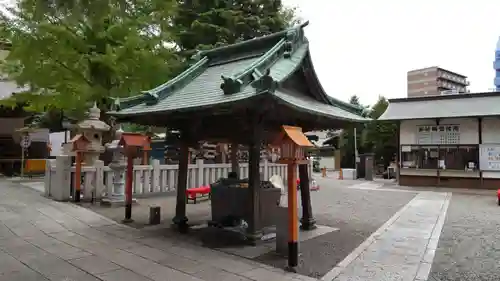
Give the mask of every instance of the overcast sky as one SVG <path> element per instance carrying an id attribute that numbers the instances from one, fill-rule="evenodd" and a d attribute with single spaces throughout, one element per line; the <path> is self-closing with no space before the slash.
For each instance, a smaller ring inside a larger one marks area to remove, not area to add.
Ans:
<path id="1" fill-rule="evenodd" d="M 311 22 L 304 32 L 310 41 L 311 53 L 316 71 L 326 92 L 330 95 L 347 101 L 352 94 L 358 95 L 364 104 L 370 104 L 376 101 L 380 94 L 389 98 L 406 97 L 406 72 L 412 69 L 439 66 L 469 76 L 471 92 L 486 91 L 493 87 L 494 70 L 493 65 L 495 47 L 500 34 L 500 23 L 498 15 L 500 10 L 500 1 L 496 0 L 454 0 L 400 0 L 283 0 L 285 4 L 297 6 L 303 19 Z"/>

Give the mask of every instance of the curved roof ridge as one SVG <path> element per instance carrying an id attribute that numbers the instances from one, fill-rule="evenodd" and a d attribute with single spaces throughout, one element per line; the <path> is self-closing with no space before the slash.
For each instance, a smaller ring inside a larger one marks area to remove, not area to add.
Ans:
<path id="1" fill-rule="evenodd" d="M 210 58 L 219 56 L 220 54 L 224 55 L 228 53 L 235 52 L 246 49 L 252 45 L 261 46 L 259 45 L 271 44 L 275 45 L 282 38 L 286 35 L 289 31 L 297 29 L 301 29 L 305 27 L 309 24 L 309 20 L 296 26 L 286 29 L 282 31 L 263 36 L 258 37 L 233 44 L 219 47 L 212 49 L 198 52 L 195 56 L 201 57 L 206 56 Z M 273 44 L 274 40 L 276 42 Z"/>
<path id="2" fill-rule="evenodd" d="M 207 57 L 204 57 L 184 71 L 172 79 L 152 89 L 144 91 L 141 91 L 141 93 L 130 97 L 124 98 L 116 98 L 115 103 L 120 107 L 129 107 L 137 105 L 145 102 L 149 104 L 155 104 L 160 100 L 165 98 L 171 93 L 177 89 L 182 87 L 193 78 L 201 73 L 204 68 L 209 61 Z"/>
<path id="3" fill-rule="evenodd" d="M 294 52 L 298 49 L 298 47 L 306 41 L 302 27 L 308 25 L 306 24 L 297 26 L 276 34 L 280 34 L 282 38 L 274 44 L 274 46 L 262 55 L 258 59 L 242 70 L 229 75 L 222 75 L 223 83 L 221 86 L 225 94 L 232 94 L 240 91 L 242 86 L 250 83 L 263 77 L 277 59 L 282 55 L 287 59 L 291 57 Z"/>

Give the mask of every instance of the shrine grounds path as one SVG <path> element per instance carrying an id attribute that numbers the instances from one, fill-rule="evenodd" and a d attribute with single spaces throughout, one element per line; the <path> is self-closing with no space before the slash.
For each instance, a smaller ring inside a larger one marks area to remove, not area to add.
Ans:
<path id="1" fill-rule="evenodd" d="M 175 237 L 165 237 L 124 226 L 84 208 L 68 203 L 55 202 L 42 196 L 38 191 L 0 179 L 0 281 L 7 281 L 95 281 L 99 280 L 110 281 L 223 281 L 260 281 L 286 280 L 291 281 L 306 281 L 311 279 L 301 275 L 289 273 L 255 262 L 176 240 Z"/>
<path id="2" fill-rule="evenodd" d="M 69 203 L 60 203 L 41 197 L 39 192 L 0 179 L 0 280 L 203 280 L 207 281 L 218 280 L 292 280 L 353 281 L 382 280 L 417 281 L 500 280 L 500 209 L 496 201 L 496 191 L 488 191 L 399 187 L 390 182 L 337 181 L 335 176 L 324 178 L 316 176 L 322 190 L 312 193 L 314 213 L 319 225 L 326 225 L 339 229 L 316 237 L 301 243 L 302 260 L 298 275 L 287 274 L 273 266 L 282 267 L 283 263 L 266 254 L 252 260 L 202 247 L 179 235 L 166 235 L 164 225 L 169 222 L 174 208 L 174 198 L 141 199 L 139 205 L 134 207 L 135 228 L 123 226 L 117 223 L 123 216 L 123 209 L 97 209 L 103 216 Z M 149 203 L 162 205 L 163 227 L 147 227 L 147 208 Z M 188 205 L 188 215 L 192 221 L 203 221 L 209 218 L 209 202 Z"/>

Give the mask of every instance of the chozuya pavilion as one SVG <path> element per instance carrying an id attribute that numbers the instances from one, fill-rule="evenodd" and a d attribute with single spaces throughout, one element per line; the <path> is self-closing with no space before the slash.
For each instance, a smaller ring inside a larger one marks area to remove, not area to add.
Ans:
<path id="1" fill-rule="evenodd" d="M 308 41 L 303 33 L 307 22 L 296 27 L 266 36 L 223 47 L 201 52 L 194 57 L 195 61 L 188 69 L 173 79 L 155 88 L 118 102 L 117 107 L 111 114 L 121 122 L 126 122 L 163 127 L 180 131 L 181 135 L 176 211 L 174 223 L 180 226 L 187 226 L 187 220 L 185 202 L 188 166 L 188 148 L 201 140 L 248 145 L 249 149 L 248 209 L 249 217 L 247 232 L 249 238 L 258 237 L 260 233 L 259 218 L 259 190 L 261 182 L 259 168 L 261 145 L 269 142 L 279 133 L 282 125 L 299 126 L 305 131 L 342 128 L 351 123 L 367 121 L 360 114 L 362 109 L 340 101 L 327 95 L 319 82 L 313 67 Z M 304 208 L 303 226 L 313 222 L 309 208 Z"/>

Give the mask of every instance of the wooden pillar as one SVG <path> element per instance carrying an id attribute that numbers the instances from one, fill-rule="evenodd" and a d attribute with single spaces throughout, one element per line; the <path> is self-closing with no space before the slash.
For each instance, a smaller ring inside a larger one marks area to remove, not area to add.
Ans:
<path id="1" fill-rule="evenodd" d="M 483 188 L 484 184 L 483 172 L 482 171 L 480 165 L 479 156 L 480 158 L 480 147 L 482 143 L 482 122 L 483 120 L 480 116 L 478 119 L 478 143 L 479 143 L 477 151 L 478 155 L 477 156 L 478 162 L 476 163 L 477 165 L 477 167 L 476 167 L 479 171 L 480 183 L 480 187 Z"/>
<path id="2" fill-rule="evenodd" d="M 288 198 L 288 230 L 289 234 L 288 247 L 288 269 L 294 269 L 298 264 L 298 232 L 297 221 L 298 217 L 297 202 L 297 186 L 296 177 L 297 165 L 294 163 L 289 163 L 288 166 L 287 176 Z"/>
<path id="3" fill-rule="evenodd" d="M 185 136 L 183 131 L 181 137 L 179 159 L 179 166 L 177 184 L 177 192 L 176 203 L 175 216 L 172 221 L 179 227 L 179 230 L 183 231 L 187 230 L 188 225 L 187 224 L 188 219 L 186 213 L 186 199 L 187 179 L 188 175 L 189 153 L 189 149 L 188 140 Z"/>
<path id="4" fill-rule="evenodd" d="M 134 162 L 133 164 L 134 159 L 135 158 L 128 154 L 127 159 L 126 177 L 125 181 L 126 185 L 125 186 L 125 217 L 123 221 L 125 223 L 129 223 L 133 221 L 131 217 L 132 215 L 132 200 L 133 178 L 133 170 Z"/>
<path id="5" fill-rule="evenodd" d="M 146 150 L 143 151 L 142 160 L 142 165 L 148 165 L 148 151 Z"/>
<path id="6" fill-rule="evenodd" d="M 260 220 L 259 207 L 260 197 L 260 153 L 262 138 L 262 129 L 260 124 L 254 124 L 252 129 L 253 131 L 249 147 L 249 175 L 248 180 L 249 202 L 248 207 L 250 208 L 249 213 L 250 214 L 248 223 L 247 234 L 247 239 L 254 244 L 262 235 L 259 222 Z"/>
<path id="7" fill-rule="evenodd" d="M 301 195 L 302 214 L 301 223 L 301 229 L 306 230 L 311 230 L 316 228 L 316 222 L 313 217 L 312 210 L 312 206 L 310 196 L 310 181 L 308 169 L 308 164 L 299 164 L 299 169 L 300 189 Z"/>
<path id="8" fill-rule="evenodd" d="M 74 202 L 80 202 L 81 196 L 81 179 L 82 159 L 82 153 L 78 151 L 76 151 L 75 168 L 75 183 Z"/>
<path id="9" fill-rule="evenodd" d="M 238 142 L 234 141 L 231 144 L 231 156 L 230 154 L 231 160 L 231 170 L 232 172 L 236 172 L 238 176 L 239 179 L 240 177 L 239 173 L 240 175 L 239 163 L 238 154 L 239 146 Z"/>

